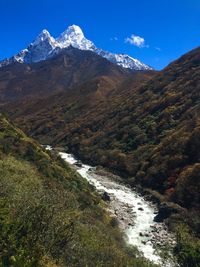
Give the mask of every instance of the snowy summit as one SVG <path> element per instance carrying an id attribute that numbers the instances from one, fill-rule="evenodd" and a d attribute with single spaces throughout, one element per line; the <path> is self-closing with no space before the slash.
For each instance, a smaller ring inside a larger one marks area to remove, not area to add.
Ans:
<path id="1" fill-rule="evenodd" d="M 57 54 L 65 48 L 72 46 L 75 48 L 82 50 L 90 50 L 114 63 L 122 67 L 140 71 L 148 70 L 153 69 L 136 59 L 124 54 L 116 54 L 105 51 L 96 47 L 93 42 L 85 38 L 84 34 L 81 28 L 76 25 L 72 25 L 67 28 L 57 39 L 54 39 L 47 30 L 44 29 L 37 37 L 28 47 L 12 57 L 4 60 L 0 62 L 0 67 L 6 66 L 15 62 L 24 63 L 35 63 L 40 61 L 45 60 Z"/>

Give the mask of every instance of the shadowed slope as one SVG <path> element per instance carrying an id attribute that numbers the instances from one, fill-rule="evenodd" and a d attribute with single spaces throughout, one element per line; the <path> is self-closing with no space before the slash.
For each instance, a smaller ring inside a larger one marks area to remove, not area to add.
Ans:
<path id="1" fill-rule="evenodd" d="M 60 54 L 48 60 L 33 64 L 23 64 L 17 63 L 4 67 L 0 69 L 0 96 L 1 102 L 14 100 L 13 101 L 24 99 L 31 96 L 35 98 L 40 97 L 48 96 L 51 94 L 69 90 L 86 82 L 104 76 L 117 83 L 123 78 L 129 76 L 131 72 L 115 65 L 114 64 L 90 51 L 84 51 L 70 47 L 68 49 L 64 49 Z"/>

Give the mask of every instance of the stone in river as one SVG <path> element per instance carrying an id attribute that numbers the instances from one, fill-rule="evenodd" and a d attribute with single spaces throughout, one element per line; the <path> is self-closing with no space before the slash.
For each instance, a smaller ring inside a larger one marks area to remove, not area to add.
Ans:
<path id="1" fill-rule="evenodd" d="M 132 213 L 132 211 L 133 213 L 132 208 L 128 208 L 127 211 L 127 213 Z"/>
<path id="2" fill-rule="evenodd" d="M 75 165 L 78 167 L 82 167 L 82 162 L 81 161 L 77 161 L 76 163 L 75 161 Z"/>
<path id="3" fill-rule="evenodd" d="M 104 192 L 102 196 L 102 199 L 105 201 L 111 201 L 109 194 L 106 192 Z"/>
<path id="4" fill-rule="evenodd" d="M 141 208 L 137 208 L 139 209 L 137 210 L 144 211 L 144 209 L 140 207 Z"/>

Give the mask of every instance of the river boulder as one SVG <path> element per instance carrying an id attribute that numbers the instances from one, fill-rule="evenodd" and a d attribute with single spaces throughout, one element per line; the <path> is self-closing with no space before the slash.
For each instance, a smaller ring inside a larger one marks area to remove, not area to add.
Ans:
<path id="1" fill-rule="evenodd" d="M 162 222 L 173 214 L 182 213 L 186 210 L 180 206 L 179 205 L 172 202 L 164 202 L 160 204 L 158 214 L 155 216 L 154 221 L 157 222 Z"/>
<path id="2" fill-rule="evenodd" d="M 82 167 L 82 162 L 79 160 L 75 162 L 75 165 L 78 167 Z"/>
<path id="3" fill-rule="evenodd" d="M 108 193 L 105 191 L 102 195 L 102 199 L 105 201 L 111 201 L 111 199 Z"/>

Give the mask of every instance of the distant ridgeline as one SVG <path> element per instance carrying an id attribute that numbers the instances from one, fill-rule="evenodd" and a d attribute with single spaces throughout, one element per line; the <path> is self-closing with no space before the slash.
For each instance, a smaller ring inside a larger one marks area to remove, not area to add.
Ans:
<path id="1" fill-rule="evenodd" d="M 100 56 L 121 67 L 130 69 L 134 71 L 141 71 L 152 70 L 152 68 L 137 59 L 133 58 L 128 55 L 124 54 L 116 54 L 97 48 L 93 42 L 85 38 L 82 29 L 76 25 L 70 26 L 56 39 L 50 35 L 50 34 L 45 28 L 37 37 L 28 47 L 12 57 L 4 60 L 0 62 L 0 68 L 14 63 L 23 63 L 30 64 L 46 60 L 55 56 L 62 52 L 64 49 L 72 47 L 85 51 L 91 51 Z"/>

